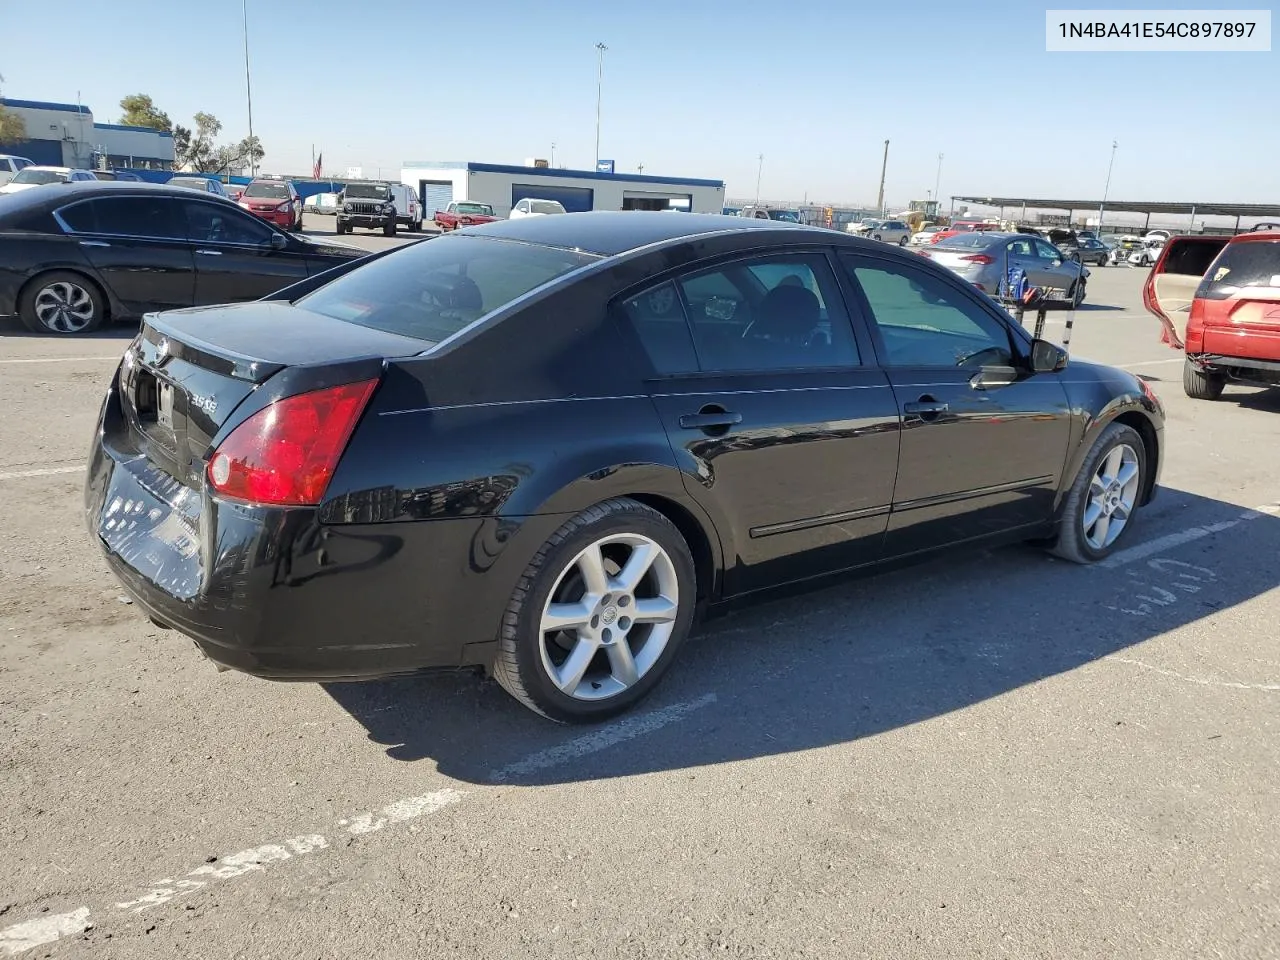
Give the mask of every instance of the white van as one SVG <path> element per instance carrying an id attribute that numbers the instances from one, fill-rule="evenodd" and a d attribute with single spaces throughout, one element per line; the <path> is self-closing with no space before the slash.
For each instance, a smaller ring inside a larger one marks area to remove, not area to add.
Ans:
<path id="1" fill-rule="evenodd" d="M 17 156 L 0 154 L 0 186 L 7 184 L 17 172 L 28 166 L 34 165 L 31 160 Z"/>

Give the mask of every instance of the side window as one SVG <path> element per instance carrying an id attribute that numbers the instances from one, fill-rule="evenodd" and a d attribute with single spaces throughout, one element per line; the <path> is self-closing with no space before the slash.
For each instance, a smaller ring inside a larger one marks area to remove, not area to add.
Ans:
<path id="1" fill-rule="evenodd" d="M 1042 260 L 1049 261 L 1057 259 L 1062 259 L 1060 252 L 1050 244 L 1042 240 L 1037 240 L 1035 244 L 1038 258 Z"/>
<path id="2" fill-rule="evenodd" d="M 1007 328 L 966 295 L 942 280 L 908 265 L 846 256 L 841 258 L 850 276 L 861 289 L 871 309 L 872 319 L 885 345 L 887 366 L 975 367 L 1012 364 L 1013 357 Z"/>
<path id="3" fill-rule="evenodd" d="M 1009 242 L 1008 247 L 1009 253 L 1014 256 L 1023 257 L 1036 257 L 1034 245 L 1034 240 L 1027 238 L 1018 238 Z"/>
<path id="4" fill-rule="evenodd" d="M 643 346 L 656 372 L 663 375 L 687 374 L 697 372 L 698 362 L 687 320 L 674 282 L 665 282 L 623 302 L 622 308 Z"/>
<path id="5" fill-rule="evenodd" d="M 222 202 L 184 202 L 187 237 L 198 243 L 221 243 L 257 246 L 271 241 L 273 231 L 259 220 Z"/>
<path id="6" fill-rule="evenodd" d="M 97 233 L 144 238 L 185 239 L 185 232 L 180 221 L 177 205 L 168 197 L 107 197 L 87 201 L 64 208 L 58 213 L 74 233 Z"/>
<path id="7" fill-rule="evenodd" d="M 826 258 L 819 254 L 782 254 L 731 263 L 682 278 L 679 282 L 702 371 L 774 371 L 858 365 L 860 360 L 852 329 Z"/>

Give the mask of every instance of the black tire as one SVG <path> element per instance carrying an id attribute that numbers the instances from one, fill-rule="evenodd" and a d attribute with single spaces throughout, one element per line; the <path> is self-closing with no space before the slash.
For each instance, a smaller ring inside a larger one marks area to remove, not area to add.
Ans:
<path id="1" fill-rule="evenodd" d="M 1132 515 L 1116 540 L 1104 549 L 1099 549 L 1087 542 L 1082 522 L 1091 482 L 1100 463 L 1113 449 L 1122 444 L 1127 444 L 1136 452 L 1140 469 L 1138 486 L 1140 498 L 1145 487 L 1148 469 L 1146 448 L 1140 435 L 1134 429 L 1123 424 L 1113 423 L 1103 430 L 1086 457 L 1065 499 L 1055 536 L 1048 545 L 1050 552 L 1059 557 L 1076 563 L 1087 564 L 1101 560 L 1115 551 L 1133 525 Z"/>
<path id="2" fill-rule="evenodd" d="M 873 234 L 872 239 L 876 240 L 877 241 L 881 241 L 882 239 L 882 235 L 880 234 Z"/>
<path id="3" fill-rule="evenodd" d="M 383 231 L 384 236 L 389 237 L 394 237 L 397 233 L 397 226 L 394 220 L 384 224 Z"/>
<path id="4" fill-rule="evenodd" d="M 343 224 L 339 222 L 335 222 L 335 235 L 342 235 L 347 232 L 347 228 Z"/>
<path id="5" fill-rule="evenodd" d="M 601 502 L 577 515 L 558 529 L 539 550 L 521 576 L 502 619 L 493 674 L 503 688 L 526 707 L 554 721 L 565 723 L 590 723 L 604 720 L 630 709 L 654 688 L 670 667 L 691 626 L 695 603 L 696 582 L 695 567 L 687 544 L 675 526 L 657 510 L 625 497 Z M 659 545 L 671 560 L 679 591 L 674 627 L 659 657 L 635 683 L 605 700 L 576 699 L 557 687 L 543 666 L 541 648 L 541 618 L 545 604 L 581 551 L 592 543 L 610 535 L 640 534 Z"/>
<path id="6" fill-rule="evenodd" d="M 1072 285 L 1071 292 L 1071 305 L 1073 309 L 1078 307 L 1084 302 L 1087 291 L 1087 282 L 1083 279 L 1079 279 Z"/>
<path id="7" fill-rule="evenodd" d="M 897 244 L 901 247 L 905 247 L 909 241 L 909 236 L 902 236 Z"/>
<path id="8" fill-rule="evenodd" d="M 106 298 L 96 282 L 84 275 L 73 271 L 51 271 L 33 278 L 23 289 L 18 302 L 18 311 L 22 323 L 34 333 L 59 336 L 72 336 L 91 332 L 101 327 L 108 319 Z M 82 291 L 87 295 L 92 311 L 90 319 L 81 325 L 77 323 L 74 329 L 58 329 L 46 325 L 37 313 L 37 298 L 54 284 L 68 284 Z"/>
<path id="9" fill-rule="evenodd" d="M 1223 392 L 1226 380 L 1222 374 L 1210 374 L 1189 359 L 1184 360 L 1183 377 L 1184 392 L 1189 398 L 1203 400 L 1216 400 L 1220 398 Z"/>

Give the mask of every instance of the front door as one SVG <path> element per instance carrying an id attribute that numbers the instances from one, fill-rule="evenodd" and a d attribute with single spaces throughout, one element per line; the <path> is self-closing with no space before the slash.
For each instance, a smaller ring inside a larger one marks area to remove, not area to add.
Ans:
<path id="1" fill-rule="evenodd" d="M 962 285 L 906 263 L 859 254 L 843 257 L 855 300 L 861 302 L 903 416 L 901 453 L 886 541 L 887 556 L 899 556 L 1047 521 L 1052 515 L 1071 430 L 1069 403 L 1058 373 L 1031 374 L 1005 320 Z"/>
<path id="2" fill-rule="evenodd" d="M 226 204 L 193 199 L 185 201 L 187 227 L 192 243 L 196 273 L 195 303 L 199 305 L 241 302 L 259 299 L 308 277 L 307 258 L 285 236 L 258 219 Z M 272 243 L 278 236 L 288 244 L 280 250 Z"/>
<path id="3" fill-rule="evenodd" d="M 715 517 L 726 547 L 726 591 L 740 593 L 871 562 L 880 558 L 898 457 L 899 413 L 884 373 L 866 362 L 871 342 L 858 343 L 826 253 L 770 253 L 734 260 L 663 283 L 627 300 L 622 308 L 653 366 L 650 393 L 683 471 L 686 490 Z"/>
<path id="4" fill-rule="evenodd" d="M 77 241 L 85 257 L 99 273 L 118 301 L 130 315 L 191 306 L 195 286 L 192 251 L 182 227 L 180 203 L 171 198 L 154 195 L 130 196 L 95 197 L 58 210 L 58 215 Z"/>

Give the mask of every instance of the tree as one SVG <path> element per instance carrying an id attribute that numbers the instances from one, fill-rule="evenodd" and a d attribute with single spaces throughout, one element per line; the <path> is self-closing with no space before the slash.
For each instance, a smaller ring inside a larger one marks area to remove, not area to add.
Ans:
<path id="1" fill-rule="evenodd" d="M 175 165 L 181 168 L 189 168 L 196 172 L 224 174 L 234 169 L 257 165 L 265 154 L 258 137 L 246 138 L 234 144 L 217 145 L 216 139 L 222 130 L 222 124 L 213 115 L 201 112 L 194 116 L 194 130 L 177 124 L 173 131 L 175 146 Z"/>
<path id="2" fill-rule="evenodd" d="M 23 119 L 16 114 L 8 111 L 0 104 L 0 145 L 19 143 L 27 139 L 27 133 Z"/>
<path id="3" fill-rule="evenodd" d="M 124 125 L 147 127 L 166 132 L 172 132 L 173 124 L 166 113 L 157 109 L 150 95 L 139 93 L 123 97 L 119 105 L 124 112 L 119 122 Z"/>

